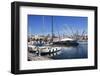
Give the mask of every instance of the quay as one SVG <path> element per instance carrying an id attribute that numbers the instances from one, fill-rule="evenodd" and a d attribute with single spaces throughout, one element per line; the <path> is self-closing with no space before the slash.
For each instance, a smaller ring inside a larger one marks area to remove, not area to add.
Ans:
<path id="1" fill-rule="evenodd" d="M 35 56 L 31 53 L 28 53 L 28 61 L 32 61 L 45 60 L 54 60 L 50 58 L 46 56 L 47 57 L 43 56 Z"/>

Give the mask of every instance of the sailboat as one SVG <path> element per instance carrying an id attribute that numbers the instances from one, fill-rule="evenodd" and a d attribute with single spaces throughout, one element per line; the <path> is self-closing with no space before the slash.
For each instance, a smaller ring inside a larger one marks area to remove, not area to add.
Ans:
<path id="1" fill-rule="evenodd" d="M 64 38 L 59 41 L 57 41 L 53 42 L 53 45 L 57 45 L 70 46 L 78 46 L 79 44 L 76 40 L 69 38 Z"/>
<path id="2" fill-rule="evenodd" d="M 34 52 L 40 56 L 42 55 L 40 54 L 48 54 L 55 53 L 61 50 L 61 47 L 57 47 L 56 45 L 56 47 L 51 45 L 52 44 L 47 45 L 49 44 L 43 44 L 40 42 L 35 45 L 28 45 L 29 50 L 33 52 Z M 44 24 L 44 15 L 43 17 L 43 26 Z M 52 40 L 53 40 L 53 34 L 52 36 Z M 52 41 L 50 42 L 53 43 Z M 38 36 L 37 38 L 39 38 Z M 40 45 L 41 45 L 41 46 L 40 47 Z"/>
<path id="3" fill-rule="evenodd" d="M 68 38 L 63 38 L 57 41 L 53 41 L 53 45 L 66 46 L 78 46 L 79 44 L 76 39 Z M 53 36 L 53 15 L 52 17 L 52 34 Z M 53 38 L 54 37 L 52 37 L 52 38 Z"/>
<path id="4" fill-rule="evenodd" d="M 39 47 L 41 51 L 40 50 L 41 54 L 47 54 L 50 53 L 48 54 L 53 53 L 60 51 L 61 49 L 61 47 L 56 47 L 52 46 L 53 40 L 53 28 L 52 31 L 52 37 L 51 44 L 46 44 L 45 46 Z M 43 26 L 44 24 L 44 15 L 43 17 Z"/>

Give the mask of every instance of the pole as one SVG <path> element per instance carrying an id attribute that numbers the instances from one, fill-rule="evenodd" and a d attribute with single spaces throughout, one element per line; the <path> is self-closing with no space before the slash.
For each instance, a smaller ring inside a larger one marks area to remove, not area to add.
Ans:
<path id="1" fill-rule="evenodd" d="M 51 28 L 52 36 L 52 40 L 51 40 L 53 43 L 53 15 L 52 17 L 52 30 Z"/>

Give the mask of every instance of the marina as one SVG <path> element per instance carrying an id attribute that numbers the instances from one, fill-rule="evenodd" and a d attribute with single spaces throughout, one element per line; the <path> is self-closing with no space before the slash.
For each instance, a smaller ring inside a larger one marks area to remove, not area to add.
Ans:
<path id="1" fill-rule="evenodd" d="M 54 25 L 55 26 L 56 26 L 55 23 L 57 20 L 56 21 L 56 16 L 39 16 L 37 17 L 41 17 L 41 21 L 42 29 L 41 27 L 42 31 L 41 32 L 42 34 L 35 34 L 29 33 L 28 36 L 28 61 L 32 61 L 45 60 L 50 60 L 65 59 L 73 59 L 88 58 L 88 36 L 86 31 L 85 30 L 81 31 L 81 34 L 78 29 L 74 31 L 71 26 L 65 25 L 65 23 L 62 27 L 60 25 L 55 29 Z M 43 33 L 45 33 L 44 30 L 48 30 L 49 29 L 45 29 L 43 28 L 47 27 L 45 20 L 46 17 L 49 17 L 51 22 L 50 22 L 51 24 L 49 25 L 50 29 L 49 30 L 50 32 L 46 34 Z M 63 29 L 63 31 L 59 31 L 59 28 L 60 27 L 61 27 L 60 29 Z M 62 18 L 64 17 L 60 17 L 58 18 Z M 36 33 L 39 31 L 35 30 L 37 31 Z M 70 18 L 69 16 L 68 18 Z M 64 18 L 65 20 L 65 17 Z M 30 31 L 31 33 L 31 30 Z"/>

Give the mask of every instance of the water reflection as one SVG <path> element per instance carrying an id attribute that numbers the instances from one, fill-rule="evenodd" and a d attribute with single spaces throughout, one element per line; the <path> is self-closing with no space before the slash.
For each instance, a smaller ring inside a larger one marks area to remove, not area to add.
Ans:
<path id="1" fill-rule="evenodd" d="M 72 59 L 83 58 L 87 58 L 88 56 L 88 50 L 87 52 L 88 46 L 87 45 L 89 44 L 86 43 L 81 43 L 76 47 L 62 47 L 61 53 L 50 58 L 55 59 Z"/>

